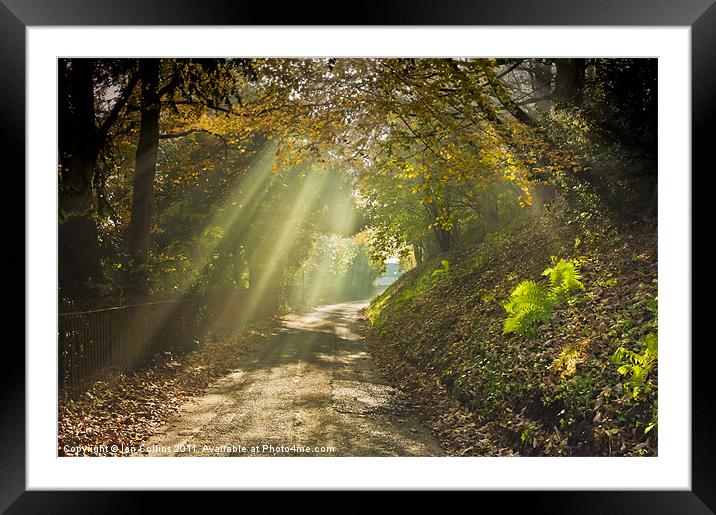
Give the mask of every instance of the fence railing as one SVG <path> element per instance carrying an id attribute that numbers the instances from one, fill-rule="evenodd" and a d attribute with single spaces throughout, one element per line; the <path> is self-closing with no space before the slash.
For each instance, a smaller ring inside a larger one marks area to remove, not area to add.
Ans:
<path id="1" fill-rule="evenodd" d="M 156 352 L 169 351 L 180 353 L 196 348 L 210 332 L 218 333 L 234 330 L 242 324 L 266 315 L 271 310 L 265 306 L 255 306 L 250 312 L 246 308 L 246 296 L 240 292 L 202 297 L 128 299 L 116 305 L 105 299 L 87 300 L 62 309 L 58 317 L 58 347 L 59 385 L 60 391 L 71 393 L 81 390 L 98 380 L 104 379 L 114 373 L 133 370 L 145 364 Z"/>

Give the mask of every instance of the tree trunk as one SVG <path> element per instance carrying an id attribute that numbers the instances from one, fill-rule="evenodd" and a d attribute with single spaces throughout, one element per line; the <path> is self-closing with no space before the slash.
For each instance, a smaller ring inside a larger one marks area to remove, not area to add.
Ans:
<path id="1" fill-rule="evenodd" d="M 102 283 L 104 279 L 101 267 L 96 220 L 93 215 L 94 206 L 91 191 L 84 195 L 75 195 L 71 198 L 63 201 L 65 208 L 73 209 L 74 213 L 66 215 L 66 219 L 58 225 L 58 276 L 60 295 L 67 298 L 77 299 L 96 294 L 93 288 L 98 284 Z"/>
<path id="2" fill-rule="evenodd" d="M 416 266 L 417 266 L 421 265 L 424 259 L 423 256 L 423 248 L 421 245 L 417 244 L 413 244 L 412 246 L 414 258 L 415 258 Z"/>
<path id="3" fill-rule="evenodd" d="M 154 197 L 154 185 L 159 138 L 160 99 L 158 90 L 159 76 L 159 59 L 141 59 L 139 67 L 141 86 L 141 116 L 139 140 L 136 151 L 135 172 L 133 183 L 133 193 L 130 224 L 128 231 L 128 250 L 133 263 L 136 281 L 134 287 L 139 291 L 146 291 L 146 278 L 142 268 L 146 263 L 149 249 Z"/>
<path id="4" fill-rule="evenodd" d="M 439 248 L 441 252 L 446 252 L 450 251 L 452 242 L 452 237 L 450 232 L 438 226 L 434 226 L 433 229 L 436 240 Z"/>
<path id="5" fill-rule="evenodd" d="M 564 59 L 556 59 L 556 69 L 555 86 L 553 94 L 553 99 L 557 108 L 561 108 L 579 101 L 585 81 L 586 58 L 566 58 Z"/>
<path id="6" fill-rule="evenodd" d="M 77 298 L 89 295 L 93 286 L 103 281 L 100 258 L 93 192 L 92 188 L 96 163 L 101 147 L 95 124 L 94 96 L 92 76 L 92 59 L 73 59 L 68 62 L 63 62 L 59 82 L 59 122 L 60 132 L 58 140 L 60 190 L 59 194 L 60 222 L 58 226 L 58 274 L 60 294 L 66 297 Z"/>
<path id="7" fill-rule="evenodd" d="M 497 199 L 491 196 L 486 196 L 481 203 L 480 208 L 480 212 L 483 217 L 486 230 L 488 232 L 495 230 L 499 224 L 499 212 Z"/>
<path id="8" fill-rule="evenodd" d="M 439 210 L 434 203 L 423 204 L 429 216 L 432 224 L 433 233 L 439 248 L 440 252 L 447 252 L 451 249 L 453 237 L 453 234 L 449 231 L 443 228 L 437 221 L 440 214 Z"/>
<path id="9" fill-rule="evenodd" d="M 551 108 L 551 94 L 552 70 L 550 65 L 539 63 L 535 63 L 535 67 L 531 76 L 531 80 L 535 97 L 543 98 L 535 104 L 542 112 L 549 113 Z"/>

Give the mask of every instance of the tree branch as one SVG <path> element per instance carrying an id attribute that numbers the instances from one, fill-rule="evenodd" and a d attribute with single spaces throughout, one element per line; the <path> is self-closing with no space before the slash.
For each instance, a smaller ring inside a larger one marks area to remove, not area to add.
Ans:
<path id="1" fill-rule="evenodd" d="M 549 94 L 548 95 L 538 96 L 540 97 L 529 98 L 523 101 L 517 102 L 515 102 L 515 105 L 519 106 L 523 106 L 537 103 L 538 102 L 545 100 L 551 100 L 553 95 Z"/>
<path id="2" fill-rule="evenodd" d="M 495 77 L 499 80 L 514 70 L 520 65 L 524 62 L 524 59 L 519 59 L 518 61 L 508 68 Z"/>
<path id="3" fill-rule="evenodd" d="M 225 137 L 220 134 L 204 129 L 189 129 L 189 130 L 172 133 L 159 134 L 158 138 L 161 140 L 164 139 L 171 139 L 184 137 L 196 133 L 204 133 L 209 134 L 217 138 L 222 142 L 224 149 L 224 161 L 228 161 L 228 143 Z"/>
<path id="4" fill-rule="evenodd" d="M 107 117 L 99 128 L 98 132 L 100 140 L 103 144 L 110 129 L 116 121 L 121 110 L 126 104 L 139 80 L 139 73 L 134 72 L 131 76 L 126 87 L 124 89 Z"/>

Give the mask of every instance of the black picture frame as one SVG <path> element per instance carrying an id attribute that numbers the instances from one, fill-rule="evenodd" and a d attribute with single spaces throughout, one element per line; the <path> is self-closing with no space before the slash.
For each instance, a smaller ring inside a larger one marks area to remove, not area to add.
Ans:
<path id="1" fill-rule="evenodd" d="M 16 270 L 25 269 L 25 225 L 18 222 L 18 213 L 25 213 L 24 149 L 25 145 L 25 30 L 28 26 L 67 25 L 395 25 L 522 25 L 687 26 L 691 28 L 692 102 L 692 223 L 704 224 L 699 232 L 692 226 L 692 244 L 692 272 L 701 285 L 709 285 L 716 276 L 716 252 L 709 249 L 710 219 L 714 180 L 710 149 L 714 142 L 716 111 L 716 0 L 574 0 L 567 2 L 560 0 L 500 0 L 428 2 L 424 0 L 391 3 L 361 2 L 341 17 L 334 5 L 284 4 L 238 0 L 142 0 L 0 0 L 0 144 L 5 165 L 5 200 L 1 205 L 6 246 L 0 257 L 5 273 L 5 285 L 22 294 L 18 297 L 6 294 L 5 329 L 13 328 L 26 314 L 24 280 Z M 708 354 L 713 341 L 705 330 L 699 339 L 694 331 L 691 344 L 692 366 L 692 487 L 691 491 L 479 492 L 480 502 L 505 501 L 491 497 L 509 497 L 509 507 L 535 512 L 569 513 L 713 513 L 716 509 L 716 408 L 710 378 L 714 366 Z M 174 492 L 151 493 L 55 491 L 25 491 L 25 351 L 18 338 L 8 336 L 5 342 L 5 365 L 0 375 L 0 509 L 12 513 L 129 513 L 147 511 L 148 498 L 160 494 L 164 512 L 175 506 L 188 507 L 186 494 Z M 708 319 L 709 302 L 698 299 L 699 287 L 692 288 L 692 324 Z M 371 509 L 372 502 L 363 498 L 340 511 Z M 412 501 L 422 503 L 422 494 L 413 494 Z M 686 353 L 690 342 L 683 342 Z"/>

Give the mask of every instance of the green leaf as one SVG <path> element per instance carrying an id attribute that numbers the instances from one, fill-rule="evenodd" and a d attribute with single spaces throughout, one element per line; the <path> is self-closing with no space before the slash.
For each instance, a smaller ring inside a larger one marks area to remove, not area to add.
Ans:
<path id="1" fill-rule="evenodd" d="M 616 364 L 621 364 L 625 356 L 627 351 L 624 347 L 619 347 L 615 352 L 611 359 Z"/>

